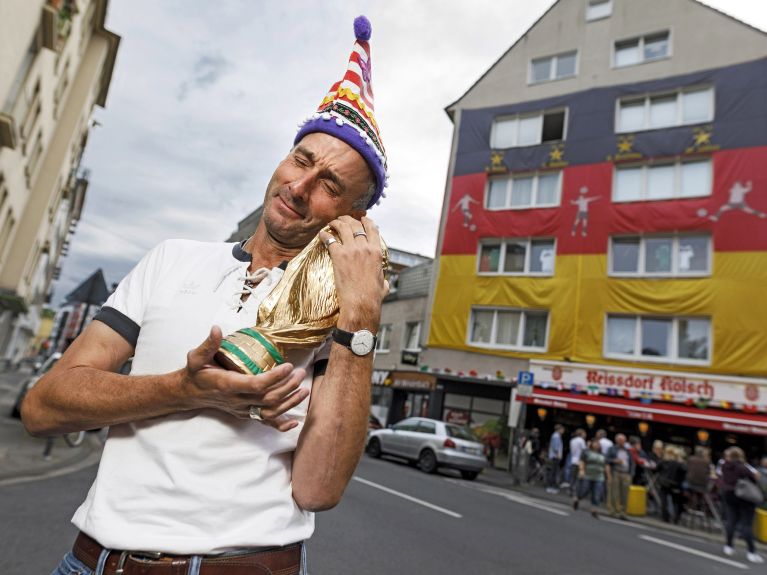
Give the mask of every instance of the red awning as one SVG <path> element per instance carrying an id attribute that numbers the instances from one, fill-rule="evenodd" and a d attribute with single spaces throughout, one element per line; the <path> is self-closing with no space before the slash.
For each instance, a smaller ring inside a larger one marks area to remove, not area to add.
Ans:
<path id="1" fill-rule="evenodd" d="M 523 398 L 527 403 L 553 408 L 617 416 L 637 420 L 654 421 L 684 426 L 755 435 L 767 436 L 767 417 L 762 414 L 746 414 L 739 412 L 705 408 L 698 408 L 659 402 L 645 404 L 635 400 L 604 396 L 597 396 L 536 388 L 532 396 Z"/>

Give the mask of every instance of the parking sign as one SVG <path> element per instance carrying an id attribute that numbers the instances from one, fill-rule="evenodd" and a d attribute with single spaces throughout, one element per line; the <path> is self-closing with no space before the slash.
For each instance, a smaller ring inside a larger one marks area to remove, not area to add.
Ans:
<path id="1" fill-rule="evenodd" d="M 533 390 L 534 378 L 533 373 L 528 371 L 519 371 L 517 379 L 517 388 L 519 396 L 528 396 L 532 395 Z"/>

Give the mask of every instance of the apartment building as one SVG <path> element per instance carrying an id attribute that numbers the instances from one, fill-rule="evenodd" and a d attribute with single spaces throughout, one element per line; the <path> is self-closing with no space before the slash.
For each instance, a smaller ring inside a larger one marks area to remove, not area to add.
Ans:
<path id="1" fill-rule="evenodd" d="M 88 186 L 88 172 L 81 167 L 80 161 L 87 142 L 93 107 L 105 105 L 120 38 L 104 27 L 109 0 L 5 0 L 0 5 L 0 160 L 0 358 L 15 362 L 32 350 L 28 347 L 38 328 L 43 307 L 50 297 L 51 285 L 60 272 L 60 258 L 67 253 L 68 239 L 80 216 Z"/>
<path id="2" fill-rule="evenodd" d="M 443 398 L 442 415 L 474 421 L 470 409 L 477 397 L 488 407 L 488 383 L 510 387 L 517 373 L 533 374 L 534 384 L 526 412 L 528 426 L 548 430 L 556 420 L 569 427 L 606 428 L 648 438 L 661 437 L 690 446 L 702 442 L 718 450 L 735 441 L 756 453 L 767 449 L 767 298 L 767 171 L 767 34 L 694 0 L 559 0 L 446 111 L 455 125 L 431 292 L 428 346 L 422 361 L 443 374 L 467 373 L 465 389 Z M 509 396 L 495 399 L 496 423 L 505 427 Z"/>

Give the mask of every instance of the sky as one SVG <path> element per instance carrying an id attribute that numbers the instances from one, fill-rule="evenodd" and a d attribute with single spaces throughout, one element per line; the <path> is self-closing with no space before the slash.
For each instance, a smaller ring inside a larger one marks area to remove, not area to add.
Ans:
<path id="1" fill-rule="evenodd" d="M 54 290 L 54 305 L 99 267 L 103 269 L 108 283 L 118 282 L 152 246 L 169 237 L 222 242 L 237 228 L 237 223 L 259 205 L 274 168 L 289 150 L 299 122 L 314 110 L 332 83 L 342 78 L 354 40 L 352 19 L 362 13 L 372 21 L 372 68 L 376 115 L 387 151 L 391 178 L 387 199 L 370 211 L 389 246 L 429 256 L 434 255 L 453 129 L 444 109 L 462 95 L 554 2 L 547 0 L 292 0 L 110 0 L 106 27 L 122 37 L 106 107 L 93 113 L 100 125 L 92 130 L 82 165 L 92 171 L 85 207 Z M 767 0 L 706 0 L 707 4 L 767 31 Z"/>

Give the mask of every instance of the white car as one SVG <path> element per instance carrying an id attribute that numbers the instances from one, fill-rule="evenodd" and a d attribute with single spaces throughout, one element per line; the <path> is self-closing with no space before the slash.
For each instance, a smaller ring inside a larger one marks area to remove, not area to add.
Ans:
<path id="1" fill-rule="evenodd" d="M 459 470 L 464 479 L 474 480 L 488 464 L 485 447 L 467 428 L 433 419 L 416 417 L 403 420 L 389 428 L 371 431 L 367 443 L 367 454 L 378 459 L 383 454 L 398 456 L 417 463 L 421 470 L 427 473 L 434 473 L 439 467 Z"/>

